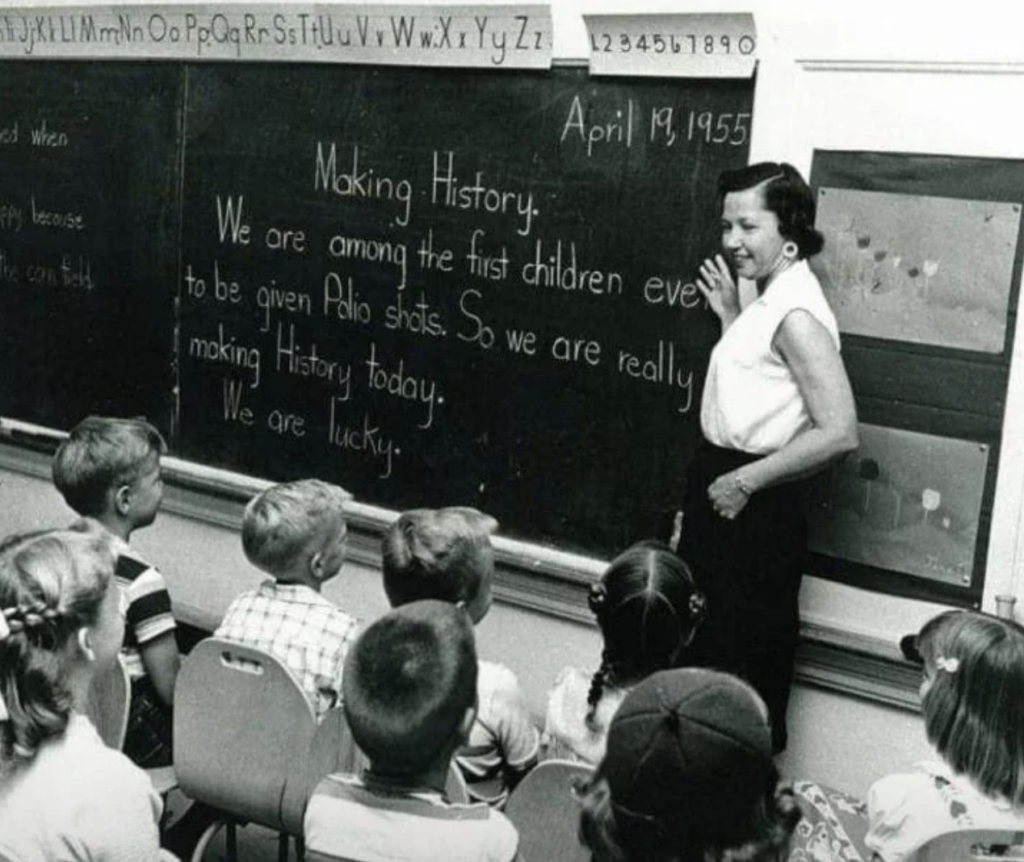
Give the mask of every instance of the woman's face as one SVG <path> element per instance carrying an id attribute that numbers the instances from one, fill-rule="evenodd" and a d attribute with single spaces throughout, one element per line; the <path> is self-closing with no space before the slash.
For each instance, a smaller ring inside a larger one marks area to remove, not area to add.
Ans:
<path id="1" fill-rule="evenodd" d="M 723 201 L 722 224 L 722 247 L 739 277 L 758 281 L 763 280 L 774 272 L 782 256 L 782 250 L 785 240 L 779 232 L 779 223 L 776 214 L 765 208 L 762 187 L 756 186 L 750 189 L 727 193 Z"/>

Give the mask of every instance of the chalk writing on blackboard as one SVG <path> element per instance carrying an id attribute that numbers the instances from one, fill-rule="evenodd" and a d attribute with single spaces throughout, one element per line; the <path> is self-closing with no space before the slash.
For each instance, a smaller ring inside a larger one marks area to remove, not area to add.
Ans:
<path id="1" fill-rule="evenodd" d="M 305 69 L 300 78 L 224 68 L 194 74 L 186 124 L 181 283 L 179 443 L 186 455 L 279 477 L 308 473 L 329 474 L 363 498 L 400 507 L 444 499 L 478 505 L 496 514 L 510 531 L 571 545 L 605 548 L 671 503 L 686 454 L 696 441 L 696 405 L 714 327 L 693 278 L 713 238 L 714 183 L 719 166 L 745 161 L 751 106 L 740 82 L 679 92 L 678 85 L 600 86 L 574 71 L 550 81 L 465 80 L 446 73 L 417 73 L 417 85 L 385 70 L 342 80 Z M 656 489 L 643 516 L 615 513 L 614 489 L 636 481 Z M 565 525 L 581 515 L 591 521 L 578 540 Z"/>
<path id="2" fill-rule="evenodd" d="M 340 482 L 364 502 L 393 509 L 449 503 L 475 505 L 496 515 L 506 536 L 605 556 L 654 529 L 664 512 L 676 509 L 682 468 L 699 438 L 696 405 L 716 325 L 693 281 L 700 262 L 716 244 L 715 183 L 719 170 L 746 163 L 752 92 L 750 81 L 597 81 L 580 68 L 528 73 L 353 67 L 343 74 L 324 64 L 0 63 L 0 263 L 0 365 L 19 370 L 0 379 L 5 414 L 65 430 L 89 413 L 146 414 L 164 431 L 177 458 L 275 481 L 310 474 Z"/>

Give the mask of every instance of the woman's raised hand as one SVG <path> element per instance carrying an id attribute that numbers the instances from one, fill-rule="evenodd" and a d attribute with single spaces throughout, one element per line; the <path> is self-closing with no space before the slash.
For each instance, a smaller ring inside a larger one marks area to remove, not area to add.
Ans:
<path id="1" fill-rule="evenodd" d="M 700 267 L 700 275 L 695 282 L 717 316 L 728 326 L 740 313 L 739 292 L 735 281 L 722 255 L 718 254 L 713 259 L 707 258 Z"/>

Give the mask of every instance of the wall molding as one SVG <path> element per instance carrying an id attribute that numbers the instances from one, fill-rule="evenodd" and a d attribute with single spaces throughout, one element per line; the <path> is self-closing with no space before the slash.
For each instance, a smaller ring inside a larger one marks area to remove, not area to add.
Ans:
<path id="1" fill-rule="evenodd" d="M 1001 62 L 957 61 L 953 62 L 879 59 L 798 59 L 794 60 L 804 71 L 815 72 L 890 73 L 980 75 L 1024 75 L 1024 62 Z"/>

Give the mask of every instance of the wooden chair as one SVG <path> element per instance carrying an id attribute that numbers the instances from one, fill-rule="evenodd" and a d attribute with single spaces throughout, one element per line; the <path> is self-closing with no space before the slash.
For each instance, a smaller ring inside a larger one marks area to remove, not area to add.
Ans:
<path id="1" fill-rule="evenodd" d="M 95 727 L 102 741 L 109 747 L 119 750 L 123 748 L 126 736 L 131 702 L 131 683 L 127 669 L 119 655 L 114 664 L 106 671 L 95 676 L 91 684 L 86 714 Z M 177 780 L 172 766 L 151 768 L 145 770 L 157 792 L 162 796 L 177 788 Z"/>
<path id="2" fill-rule="evenodd" d="M 278 859 L 288 860 L 289 837 L 294 835 L 298 859 L 303 858 L 302 820 L 310 791 L 323 776 L 344 767 L 346 728 L 334 710 L 319 729 L 312 707 L 297 679 L 286 666 L 270 653 L 217 638 L 207 638 L 196 645 L 181 665 L 175 693 L 175 771 L 183 793 L 224 813 L 224 818 L 208 826 L 198 842 L 191 860 L 199 862 L 220 826 L 226 826 L 228 859 L 236 859 L 235 825 L 253 822 L 279 832 Z"/>
<path id="3" fill-rule="evenodd" d="M 1024 860 L 1024 831 L 970 829 L 951 831 L 932 839 L 916 851 L 913 857 L 914 862 L 992 862 L 992 860 Z"/>
<path id="4" fill-rule="evenodd" d="M 549 760 L 541 763 L 525 776 L 511 793 L 505 807 L 505 813 L 520 833 L 520 856 L 531 862 L 588 862 L 591 853 L 578 840 L 579 805 L 574 791 L 579 782 L 589 780 L 593 773 L 592 766 L 571 761 Z"/>
<path id="5" fill-rule="evenodd" d="M 94 676 L 91 684 L 86 712 L 104 744 L 113 749 L 121 750 L 126 736 L 130 703 L 130 682 L 126 668 L 119 656 L 108 670 Z"/>

